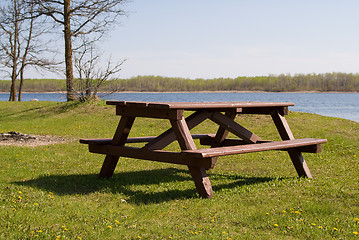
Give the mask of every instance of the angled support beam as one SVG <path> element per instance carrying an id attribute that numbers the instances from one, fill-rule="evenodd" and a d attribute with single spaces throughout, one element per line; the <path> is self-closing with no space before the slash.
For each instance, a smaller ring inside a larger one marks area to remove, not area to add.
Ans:
<path id="1" fill-rule="evenodd" d="M 210 119 L 214 122 L 218 124 L 225 129 L 232 133 L 241 138 L 245 141 L 249 143 L 256 143 L 256 142 L 261 140 L 261 138 L 250 131 L 239 124 L 235 122 L 229 117 L 224 115 L 219 112 L 215 112 Z"/>
<path id="2" fill-rule="evenodd" d="M 222 142 L 226 139 L 229 133 L 229 132 L 225 127 L 221 126 L 219 126 L 218 130 L 215 136 L 211 145 L 211 148 L 217 147 L 221 146 Z M 225 116 L 234 121 L 235 118 L 237 114 L 237 111 L 229 111 L 225 113 Z M 214 157 L 212 161 L 213 165 L 212 164 L 211 169 L 213 169 L 218 159 L 218 157 Z"/>
<path id="3" fill-rule="evenodd" d="M 296 149 L 289 149 L 288 153 L 299 176 L 300 177 L 305 177 L 312 178 L 312 176 L 308 167 L 300 151 Z M 271 115 L 271 116 L 280 135 L 283 141 L 284 140 L 291 140 L 295 139 L 284 116 L 277 112 L 276 112 Z"/>

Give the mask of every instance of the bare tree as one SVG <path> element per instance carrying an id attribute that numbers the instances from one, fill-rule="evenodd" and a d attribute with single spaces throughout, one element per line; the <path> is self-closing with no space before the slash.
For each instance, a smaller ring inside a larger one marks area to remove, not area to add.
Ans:
<path id="1" fill-rule="evenodd" d="M 8 73 L 11 79 L 10 97 L 8 101 L 16 101 L 17 89 L 17 81 L 20 76 L 18 96 L 18 100 L 21 101 L 22 95 L 22 91 L 24 80 L 24 71 L 26 66 L 30 65 L 42 68 L 47 68 L 54 65 L 54 62 L 40 57 L 41 53 L 49 50 L 44 45 L 39 42 L 39 38 L 46 33 L 44 23 L 38 17 L 37 19 L 33 18 L 33 5 L 30 5 L 23 0 L 8 0 L 3 2 L 0 8 L 0 63 L 5 69 L 4 71 Z"/>
<path id="2" fill-rule="evenodd" d="M 67 100 L 68 101 L 76 100 L 76 93 L 74 87 L 73 58 L 73 40 L 83 35 L 93 35 L 93 41 L 100 39 L 102 35 L 108 31 L 111 25 L 117 21 L 117 17 L 124 14 L 122 7 L 125 0 L 27 0 L 36 4 L 38 14 L 48 16 L 53 19 L 55 23 L 63 27 L 63 33 L 65 45 L 65 56 L 66 78 Z"/>
<path id="3" fill-rule="evenodd" d="M 2 65 L 6 67 L 11 69 L 11 75 L 10 73 L 11 81 L 10 94 L 9 101 L 16 101 L 16 82 L 18 74 L 17 69 L 18 65 L 19 53 L 19 27 L 21 19 L 19 1 L 14 0 L 4 3 L 0 8 L 0 12 L 1 16 L 0 21 L 0 37 L 1 51 L 0 60 Z"/>
<path id="4" fill-rule="evenodd" d="M 105 85 L 109 81 L 115 78 L 117 73 L 121 71 L 121 68 L 125 60 L 115 63 L 109 58 L 104 66 L 102 65 L 101 56 L 93 43 L 84 42 L 80 51 L 75 52 L 74 62 L 75 70 L 77 77 L 77 87 L 78 97 L 80 101 L 84 102 L 98 99 L 98 93 L 99 89 Z"/>

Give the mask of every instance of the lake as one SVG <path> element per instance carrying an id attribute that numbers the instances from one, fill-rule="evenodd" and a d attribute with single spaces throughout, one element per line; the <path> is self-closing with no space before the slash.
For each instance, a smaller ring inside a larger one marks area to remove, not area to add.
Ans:
<path id="1" fill-rule="evenodd" d="M 115 93 L 101 98 L 108 100 L 141 101 L 151 101 L 158 102 L 162 101 L 173 102 L 215 102 L 238 101 L 262 101 L 285 102 L 294 102 L 296 105 L 289 110 L 303 112 L 314 113 L 326 116 L 337 117 L 351 120 L 359 122 L 359 93 L 269 93 L 257 92 L 253 93 L 239 92 L 225 92 L 187 93 L 124 93 Z M 62 102 L 66 101 L 66 95 L 62 93 L 23 93 L 23 101 L 29 101 L 33 99 L 37 99 L 40 101 L 51 101 Z M 10 95 L 5 93 L 0 93 L 0 101 L 7 101 Z"/>

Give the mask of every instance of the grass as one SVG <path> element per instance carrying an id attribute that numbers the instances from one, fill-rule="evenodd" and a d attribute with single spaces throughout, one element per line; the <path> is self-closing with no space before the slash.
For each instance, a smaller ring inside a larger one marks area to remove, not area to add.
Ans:
<path id="1" fill-rule="evenodd" d="M 321 154 L 303 154 L 314 177 L 310 180 L 298 178 L 286 152 L 266 152 L 224 157 L 220 158 L 214 170 L 209 172 L 214 191 L 214 199 L 200 199 L 186 168 L 182 166 L 123 158 L 119 162 L 112 179 L 97 179 L 104 156 L 89 153 L 87 147 L 78 143 L 78 138 L 112 137 L 119 119 L 112 106 L 107 106 L 102 102 L 95 104 L 40 102 L 26 102 L 20 103 L 0 102 L 0 132 L 17 131 L 24 133 L 57 135 L 72 139 L 69 143 L 35 147 L 0 146 L 0 239 L 359 239 L 359 148 L 359 124 L 351 121 L 303 113 L 292 112 L 286 117 L 296 137 L 328 138 Z M 279 139 L 270 118 L 266 116 L 244 116 L 239 120 L 256 133 L 266 139 Z M 170 126 L 165 120 L 137 119 L 130 136 L 156 135 Z M 215 132 L 215 125 L 209 122 L 194 129 L 192 133 L 204 133 Z M 168 148 L 179 148 L 175 143 Z"/>

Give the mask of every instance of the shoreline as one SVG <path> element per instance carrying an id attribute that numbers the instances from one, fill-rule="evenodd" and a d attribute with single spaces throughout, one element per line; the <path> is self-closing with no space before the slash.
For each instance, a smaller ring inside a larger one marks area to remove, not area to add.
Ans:
<path id="1" fill-rule="evenodd" d="M 346 94 L 353 93 L 359 93 L 359 91 L 353 91 L 349 92 L 343 91 L 315 91 L 285 91 L 281 92 L 275 91 L 277 92 L 265 91 L 166 91 L 162 92 L 146 91 L 120 91 L 116 92 L 112 92 L 115 93 L 348 93 Z M 48 94 L 53 93 L 57 93 L 66 94 L 66 91 L 55 91 L 51 92 L 23 92 L 23 94 L 26 93 L 26 94 L 30 93 L 35 94 L 40 94 L 44 93 Z M 9 94 L 9 92 L 0 92 L 0 94 Z M 99 92 L 99 94 L 105 93 L 107 94 L 110 92 Z"/>

